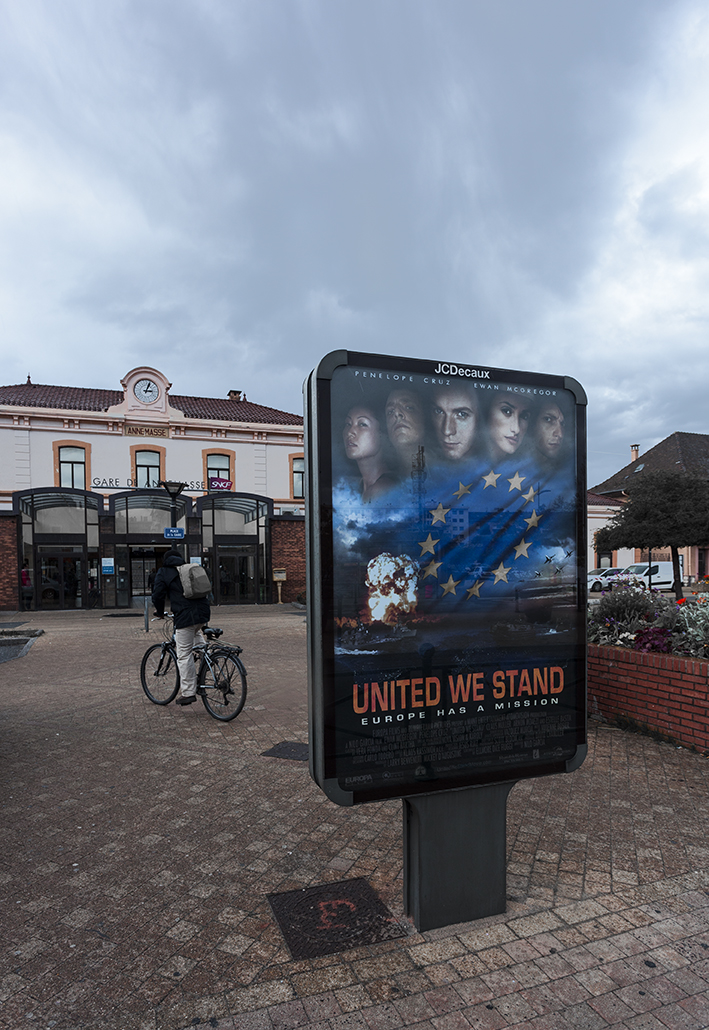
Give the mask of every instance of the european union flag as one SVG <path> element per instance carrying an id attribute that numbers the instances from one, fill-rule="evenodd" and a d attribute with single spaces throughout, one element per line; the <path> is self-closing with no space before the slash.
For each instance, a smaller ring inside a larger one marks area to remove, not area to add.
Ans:
<path id="1" fill-rule="evenodd" d="M 363 505 L 358 497 L 343 486 L 336 493 L 334 525 L 337 574 L 351 580 L 348 595 L 359 612 L 340 612 L 361 617 L 366 603 L 366 565 L 380 554 L 402 559 L 402 568 L 414 565 L 417 570 L 415 615 L 424 616 L 469 615 L 542 600 L 548 604 L 575 590 L 576 578 L 575 519 L 575 486 L 568 472 L 551 472 L 533 464 L 508 461 L 494 465 L 468 464 L 464 475 L 447 473 L 439 466 L 429 475 L 414 476 L 410 485 L 396 489 L 373 504 Z M 406 610 L 408 619 L 412 615 L 410 603 Z"/>

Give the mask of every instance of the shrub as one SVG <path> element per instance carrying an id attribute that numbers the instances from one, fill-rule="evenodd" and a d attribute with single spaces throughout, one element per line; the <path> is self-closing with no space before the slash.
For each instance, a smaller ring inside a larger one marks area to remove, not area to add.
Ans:
<path id="1" fill-rule="evenodd" d="M 675 628 L 679 615 L 679 611 L 678 602 L 673 598 L 664 596 L 659 591 L 653 590 L 650 593 L 652 605 L 652 620 L 654 625 L 673 631 Z"/>
<path id="2" fill-rule="evenodd" d="M 618 621 L 627 622 L 636 618 L 644 619 L 653 612 L 653 597 L 651 593 L 629 582 L 617 585 L 614 589 L 603 593 L 602 597 L 596 608 L 598 614 L 602 619 L 612 618 Z"/>
<path id="3" fill-rule="evenodd" d="M 636 633 L 632 647 L 636 650 L 643 652 L 651 652 L 670 653 L 673 649 L 673 643 L 672 634 L 669 629 L 659 626 L 652 626 L 641 629 Z"/>
<path id="4" fill-rule="evenodd" d="M 673 650 L 677 653 L 693 657 L 704 658 L 709 656 L 709 600 L 702 598 L 696 602 L 684 604 L 679 608 L 673 638 Z"/>
<path id="5" fill-rule="evenodd" d="M 631 583 L 623 583 L 604 593 L 599 603 L 592 608 L 589 617 L 589 639 L 596 643 L 631 647 L 637 632 L 654 619 L 654 604 L 651 594 Z"/>
<path id="6" fill-rule="evenodd" d="M 589 611 L 589 640 L 594 643 L 631 648 L 646 652 L 672 653 L 698 658 L 709 658 L 709 597 L 701 596 L 697 599 L 677 602 L 654 591 L 645 591 L 633 583 L 616 586 Z"/>

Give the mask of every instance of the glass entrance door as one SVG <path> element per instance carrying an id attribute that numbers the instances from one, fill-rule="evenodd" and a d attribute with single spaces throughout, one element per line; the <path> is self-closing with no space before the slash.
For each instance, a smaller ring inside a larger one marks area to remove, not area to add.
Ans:
<path id="1" fill-rule="evenodd" d="M 82 582 L 82 563 L 81 559 L 70 557 L 62 557 L 63 585 L 62 608 L 81 608 L 83 595 Z"/>
<path id="2" fill-rule="evenodd" d="M 38 607 L 45 609 L 69 609 L 82 607 L 83 588 L 82 575 L 82 558 L 73 556 L 40 554 L 39 559 L 40 578 L 37 585 Z"/>
<path id="3" fill-rule="evenodd" d="M 255 546 L 245 545 L 244 546 L 222 547 L 218 551 L 216 584 L 213 582 L 218 603 L 229 604 L 256 603 L 255 556 Z"/>
<path id="4" fill-rule="evenodd" d="M 40 580 L 37 586 L 38 595 L 37 605 L 43 609 L 58 609 L 62 607 L 61 557 L 41 555 L 40 560 Z"/>
<path id="5" fill-rule="evenodd" d="M 162 563 L 164 556 L 168 553 L 169 547 L 142 548 L 131 546 L 130 551 L 131 585 L 131 598 L 143 598 L 152 594 L 155 576 Z"/>

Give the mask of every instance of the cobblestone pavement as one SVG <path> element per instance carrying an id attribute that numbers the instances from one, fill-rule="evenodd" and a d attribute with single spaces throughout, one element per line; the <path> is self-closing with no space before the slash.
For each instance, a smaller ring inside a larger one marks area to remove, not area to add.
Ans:
<path id="1" fill-rule="evenodd" d="M 2 613 L 2 618 L 46 630 L 25 656 L 0 666 L 0 768 L 2 777 L 0 1027 L 108 1030 L 398 1030 L 624 1028 L 644 1030 L 704 1028 L 709 1025 L 709 761 L 689 751 L 593 724 L 587 762 L 575 774 L 519 783 L 510 794 L 508 809 L 508 913 L 419 935 L 402 914 L 401 803 L 396 801 L 340 810 L 310 781 L 306 763 L 261 756 L 274 743 L 307 740 L 305 629 L 303 611 L 275 606 L 216 610 L 212 621 L 244 646 L 250 690 L 246 710 L 230 724 L 216 723 L 200 705 L 155 707 L 140 690 L 138 667 L 147 640 L 141 620 L 97 612 Z M 270 910 L 266 894 L 358 877 L 368 880 L 407 932 L 402 938 L 313 960 L 292 960 Z"/>

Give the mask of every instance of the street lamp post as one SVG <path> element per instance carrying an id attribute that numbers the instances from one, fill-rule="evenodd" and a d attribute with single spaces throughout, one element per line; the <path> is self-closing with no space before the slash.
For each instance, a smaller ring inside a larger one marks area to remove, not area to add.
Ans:
<path id="1" fill-rule="evenodd" d="M 170 497 L 171 528 L 175 528 L 177 524 L 177 508 L 176 501 L 181 492 L 186 488 L 187 484 L 185 483 L 173 481 L 159 481 L 157 485 L 165 488 Z"/>

